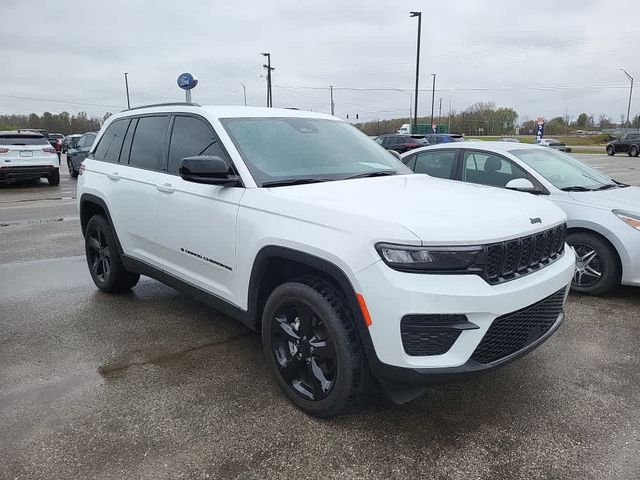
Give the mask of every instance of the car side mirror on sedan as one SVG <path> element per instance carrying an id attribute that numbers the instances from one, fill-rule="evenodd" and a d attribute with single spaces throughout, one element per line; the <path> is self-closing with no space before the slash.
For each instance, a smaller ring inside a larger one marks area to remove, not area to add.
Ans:
<path id="1" fill-rule="evenodd" d="M 240 184 L 240 180 L 239 176 L 230 173 L 230 167 L 226 161 L 220 157 L 207 155 L 196 156 L 181 158 L 179 166 L 179 173 L 183 180 L 196 183 L 216 185 L 236 186 Z"/>
<path id="2" fill-rule="evenodd" d="M 518 178 L 509 181 L 505 186 L 505 188 L 512 190 L 531 193 L 537 193 L 538 191 L 531 181 L 525 178 Z"/>

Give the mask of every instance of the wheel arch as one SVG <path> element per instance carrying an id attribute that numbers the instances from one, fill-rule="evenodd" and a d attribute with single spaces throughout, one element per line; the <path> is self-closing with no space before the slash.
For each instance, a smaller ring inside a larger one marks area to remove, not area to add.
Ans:
<path id="1" fill-rule="evenodd" d="M 569 227 L 567 230 L 567 236 L 577 233 L 582 233 L 591 235 L 595 236 L 611 247 L 612 250 L 615 254 L 620 273 L 622 274 L 623 270 L 623 266 L 620 253 L 617 248 L 615 244 L 610 241 L 606 236 L 596 230 L 585 227 Z"/>
<path id="2" fill-rule="evenodd" d="M 361 341 L 367 352 L 372 348 L 371 338 L 368 331 L 356 296 L 356 292 L 346 273 L 338 266 L 327 260 L 309 253 L 285 247 L 272 245 L 263 247 L 256 256 L 250 275 L 248 294 L 248 306 L 255 329 L 259 330 L 264 305 L 269 295 L 278 285 L 304 275 L 312 274 L 332 285 L 343 298 L 352 315 Z"/>
<path id="3" fill-rule="evenodd" d="M 104 200 L 104 199 L 93 194 L 85 193 L 80 197 L 79 208 L 80 218 L 82 234 L 85 235 L 86 227 L 89 220 L 93 215 L 99 214 L 103 214 L 106 218 L 114 234 L 118 250 L 121 255 L 124 253 L 118 237 L 108 206 Z"/>

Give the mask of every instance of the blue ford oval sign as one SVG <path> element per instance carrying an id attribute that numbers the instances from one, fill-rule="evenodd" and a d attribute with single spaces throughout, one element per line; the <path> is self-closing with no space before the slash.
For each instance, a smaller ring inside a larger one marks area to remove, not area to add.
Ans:
<path id="1" fill-rule="evenodd" d="M 178 86 L 182 89 L 187 90 L 193 89 L 197 85 L 198 81 L 189 73 L 183 73 L 178 77 L 177 82 Z"/>

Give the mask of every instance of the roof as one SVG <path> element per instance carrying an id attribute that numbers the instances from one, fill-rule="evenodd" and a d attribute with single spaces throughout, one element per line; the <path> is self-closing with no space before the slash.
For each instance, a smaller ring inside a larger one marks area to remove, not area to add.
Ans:
<path id="1" fill-rule="evenodd" d="M 218 118 L 266 117 L 290 117 L 313 118 L 321 118 L 342 121 L 341 119 L 327 114 L 306 111 L 294 109 L 240 106 L 225 106 L 205 105 L 203 106 L 183 104 L 163 105 L 144 107 L 137 107 L 134 109 L 124 111 L 109 117 L 109 120 L 136 115 L 140 115 L 152 113 L 167 113 L 174 112 L 193 113 Z"/>
<path id="2" fill-rule="evenodd" d="M 497 141 L 485 141 L 474 140 L 470 141 L 445 143 L 438 144 L 411 150 L 401 156 L 406 156 L 415 153 L 418 151 L 438 149 L 464 148 L 471 149 L 478 149 L 501 152 L 510 152 L 514 150 L 521 149 L 542 148 L 547 149 L 547 147 L 532 144 Z"/>

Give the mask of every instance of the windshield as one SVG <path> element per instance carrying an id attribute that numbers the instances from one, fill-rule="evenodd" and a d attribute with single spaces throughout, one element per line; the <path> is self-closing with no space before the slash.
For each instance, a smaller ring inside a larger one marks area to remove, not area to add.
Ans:
<path id="1" fill-rule="evenodd" d="M 408 174 L 413 173 L 390 153 L 350 124 L 333 120 L 314 118 L 286 117 L 272 118 L 256 117 L 252 118 L 234 118 L 220 119 L 258 185 L 272 182 L 299 179 L 324 181 L 329 180 L 340 180 L 355 176 L 364 176 L 382 171 L 391 173 Z"/>
<path id="2" fill-rule="evenodd" d="M 510 153 L 517 157 L 539 173 L 556 187 L 560 189 L 573 188 L 577 187 L 592 190 L 602 186 L 614 184 L 612 179 L 589 166 L 568 155 L 556 150 L 541 148 L 533 148 L 529 149 L 519 149 L 510 151 Z"/>

